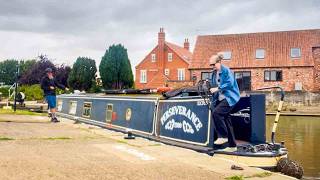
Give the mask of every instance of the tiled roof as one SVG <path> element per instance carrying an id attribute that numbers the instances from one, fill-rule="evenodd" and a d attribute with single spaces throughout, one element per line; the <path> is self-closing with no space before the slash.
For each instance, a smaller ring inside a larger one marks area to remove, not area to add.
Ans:
<path id="1" fill-rule="evenodd" d="M 164 43 L 175 52 L 183 59 L 187 62 L 189 63 L 190 62 L 192 57 L 192 53 L 188 50 L 183 47 L 181 47 L 172 43 L 166 42 Z"/>
<path id="2" fill-rule="evenodd" d="M 313 66 L 313 61 L 311 51 L 312 47 L 320 44 L 320 29 L 314 29 L 312 30 L 303 30 L 291 31 L 271 32 L 238 34 L 216 35 L 208 35 L 198 36 L 195 46 L 192 59 L 189 68 L 193 69 L 204 68 L 209 68 L 209 59 L 212 55 L 222 51 L 231 51 L 231 60 L 226 60 L 222 62 L 232 68 L 241 68 L 264 67 L 302 66 Z M 301 57 L 296 59 L 290 57 L 290 48 L 301 48 Z M 265 59 L 256 59 L 256 50 L 261 48 L 265 50 Z"/>
<path id="3" fill-rule="evenodd" d="M 149 81 L 148 82 L 145 86 L 150 88 L 153 87 L 151 88 L 163 87 L 168 80 L 171 80 L 161 72 L 158 72 L 154 77 L 154 78 Z"/>

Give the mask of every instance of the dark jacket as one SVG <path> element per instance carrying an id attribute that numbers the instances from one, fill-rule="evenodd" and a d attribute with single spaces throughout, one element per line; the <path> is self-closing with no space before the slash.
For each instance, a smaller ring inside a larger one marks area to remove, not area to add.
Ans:
<path id="1" fill-rule="evenodd" d="M 43 89 L 44 93 L 45 96 L 50 95 L 54 95 L 55 97 L 56 93 L 55 91 L 56 87 L 57 87 L 61 89 L 65 89 L 65 86 L 61 84 L 58 83 L 55 79 L 56 78 L 51 79 L 50 80 L 48 76 L 46 76 L 42 78 L 41 83 L 41 88 Z M 53 86 L 54 88 L 53 90 L 49 88 L 51 87 L 49 86 Z"/>

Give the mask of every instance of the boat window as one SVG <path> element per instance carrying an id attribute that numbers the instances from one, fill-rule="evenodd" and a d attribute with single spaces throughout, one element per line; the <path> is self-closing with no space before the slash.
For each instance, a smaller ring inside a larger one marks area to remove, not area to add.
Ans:
<path id="1" fill-rule="evenodd" d="M 58 100 L 57 103 L 57 111 L 60 112 L 61 112 L 62 108 L 63 101 L 62 100 Z"/>
<path id="2" fill-rule="evenodd" d="M 113 104 L 107 104 L 106 115 L 106 122 L 111 122 L 112 120 L 113 106 Z"/>
<path id="3" fill-rule="evenodd" d="M 92 103 L 90 102 L 85 102 L 83 105 L 83 107 L 82 116 L 86 117 L 90 117 L 91 115 L 91 111 Z"/>
<path id="4" fill-rule="evenodd" d="M 70 101 L 69 108 L 69 114 L 74 115 L 76 114 L 77 101 Z"/>

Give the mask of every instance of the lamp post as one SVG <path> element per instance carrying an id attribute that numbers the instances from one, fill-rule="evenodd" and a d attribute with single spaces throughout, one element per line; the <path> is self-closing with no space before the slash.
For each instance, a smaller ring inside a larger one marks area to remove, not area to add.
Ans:
<path id="1" fill-rule="evenodd" d="M 15 76 L 16 74 L 15 79 L 15 88 L 14 103 L 14 112 L 16 112 L 16 102 L 17 96 L 18 86 L 19 72 L 19 63 L 21 62 L 18 62 L 17 66 L 16 64 L 16 71 Z"/>

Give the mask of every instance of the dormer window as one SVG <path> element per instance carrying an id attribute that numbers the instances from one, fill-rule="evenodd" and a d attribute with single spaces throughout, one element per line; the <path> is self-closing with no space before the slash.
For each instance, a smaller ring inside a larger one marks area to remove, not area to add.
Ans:
<path id="1" fill-rule="evenodd" d="M 172 53 L 168 53 L 168 61 L 171 62 L 173 58 L 173 54 Z"/>
<path id="2" fill-rule="evenodd" d="M 156 54 L 152 53 L 154 54 L 151 54 L 151 62 L 155 62 L 156 60 Z"/>
<path id="3" fill-rule="evenodd" d="M 223 54 L 223 60 L 231 60 L 231 55 L 232 57 L 231 52 L 232 51 L 224 51 Z"/>
<path id="4" fill-rule="evenodd" d="M 261 49 L 256 49 L 256 59 L 264 59 L 265 57 L 265 50 L 260 48 Z"/>
<path id="5" fill-rule="evenodd" d="M 291 48 L 290 54 L 291 56 L 291 58 L 300 58 L 301 56 L 301 49 L 299 48 Z"/>

